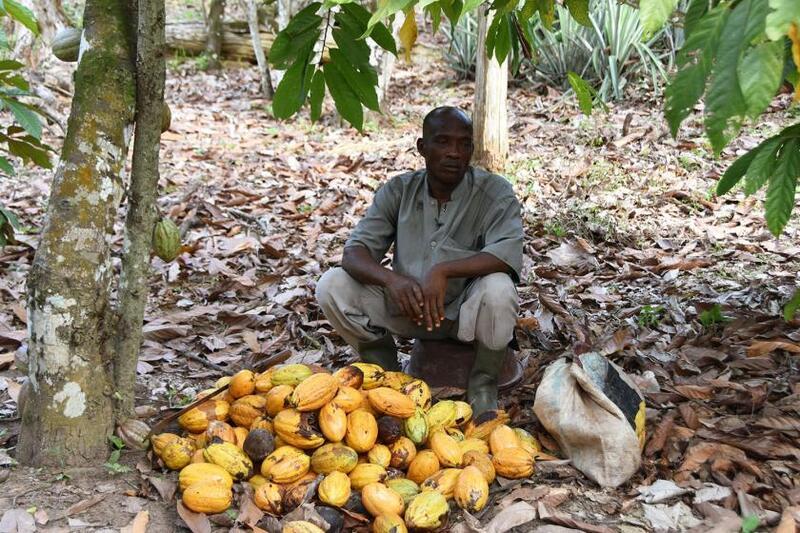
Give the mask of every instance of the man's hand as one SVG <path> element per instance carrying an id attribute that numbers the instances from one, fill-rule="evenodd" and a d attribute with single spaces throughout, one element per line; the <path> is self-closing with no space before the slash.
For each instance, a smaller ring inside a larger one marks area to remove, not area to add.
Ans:
<path id="1" fill-rule="evenodd" d="M 385 286 L 388 291 L 391 298 L 408 318 L 421 327 L 424 316 L 423 310 L 424 304 L 423 292 L 417 281 L 412 278 L 393 273 L 389 278 Z"/>
<path id="2" fill-rule="evenodd" d="M 440 264 L 432 267 L 422 279 L 423 311 L 426 329 L 431 332 L 434 327 L 439 328 L 445 317 L 444 301 L 448 278 L 444 269 Z"/>

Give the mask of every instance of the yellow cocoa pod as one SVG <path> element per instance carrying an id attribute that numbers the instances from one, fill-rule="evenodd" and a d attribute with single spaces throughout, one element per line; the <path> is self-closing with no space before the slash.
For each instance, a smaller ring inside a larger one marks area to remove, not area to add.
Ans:
<path id="1" fill-rule="evenodd" d="M 463 453 L 457 441 L 443 430 L 438 430 L 431 435 L 429 441 L 429 446 L 436 454 L 441 464 L 446 467 L 460 467 L 462 463 Z"/>
<path id="2" fill-rule="evenodd" d="M 253 394 L 255 390 L 255 376 L 253 372 L 245 369 L 236 373 L 231 379 L 228 390 L 232 397 L 236 399 Z"/>
<path id="3" fill-rule="evenodd" d="M 401 516 L 393 514 L 384 514 L 376 517 L 371 528 L 373 533 L 408 533 L 403 519 Z"/>
<path id="4" fill-rule="evenodd" d="M 311 458 L 310 466 L 313 471 L 319 474 L 328 474 L 335 471 L 338 471 L 346 474 L 352 471 L 358 463 L 358 455 L 355 450 L 341 443 L 330 443 L 322 446 L 315 450 Z"/>
<path id="5" fill-rule="evenodd" d="M 454 423 L 459 426 L 462 426 L 471 420 L 473 415 L 473 411 L 470 405 L 463 401 L 456 401 L 454 402 L 456 413 Z"/>
<path id="6" fill-rule="evenodd" d="M 418 452 L 416 456 L 411 462 L 408 468 L 407 477 L 415 483 L 420 484 L 440 470 L 441 466 L 436 454 L 431 450 L 426 449 Z"/>
<path id="7" fill-rule="evenodd" d="M 229 385 L 232 379 L 232 376 L 223 376 L 218 379 L 215 383 L 214 388 L 218 389 L 225 386 L 225 385 Z"/>
<path id="8" fill-rule="evenodd" d="M 420 487 L 416 483 L 409 479 L 405 478 L 398 478 L 394 479 L 388 480 L 385 483 L 389 488 L 401 495 L 406 506 L 420 491 Z"/>
<path id="9" fill-rule="evenodd" d="M 361 493 L 362 503 L 367 511 L 373 516 L 378 516 L 384 514 L 402 514 L 404 507 L 403 498 L 397 493 L 386 486 L 384 483 L 369 483 L 363 488 Z"/>
<path id="10" fill-rule="evenodd" d="M 449 506 L 445 497 L 437 491 L 424 491 L 419 494 L 411 501 L 406 510 L 404 516 L 406 525 L 411 529 L 428 530 L 435 530 L 442 526 L 445 520 L 449 510 Z"/>
<path id="11" fill-rule="evenodd" d="M 240 449 L 244 449 L 244 443 L 249 433 L 248 429 L 245 427 L 234 427 L 235 439 L 235 443 Z"/>
<path id="12" fill-rule="evenodd" d="M 250 430 L 262 429 L 267 431 L 271 433 L 273 432 L 273 427 L 272 422 L 265 417 L 261 416 L 254 420 L 250 427 Z"/>
<path id="13" fill-rule="evenodd" d="M 520 447 L 514 448 L 505 448 L 498 451 L 492 458 L 493 465 L 497 474 L 503 477 L 511 479 L 520 479 L 529 477 L 533 474 L 534 468 L 534 459 L 527 451 Z"/>
<path id="14" fill-rule="evenodd" d="M 293 446 L 304 449 L 313 449 L 322 445 L 325 441 L 323 436 L 316 426 L 316 416 L 312 413 L 302 413 L 294 409 L 284 409 L 277 414 L 273 420 L 273 427 L 276 434 L 285 442 Z"/>
<path id="15" fill-rule="evenodd" d="M 343 440 L 347 431 L 347 413 L 335 401 L 331 401 L 323 406 L 320 410 L 318 417 L 320 429 L 322 433 L 328 441 L 337 442 Z"/>
<path id="16" fill-rule="evenodd" d="M 221 442 L 213 442 L 206 447 L 204 451 L 204 457 L 207 462 L 215 464 L 222 467 L 236 480 L 245 480 L 252 476 L 253 472 L 253 465 L 250 459 L 236 444 Z"/>
<path id="17" fill-rule="evenodd" d="M 489 410 L 482 413 L 468 422 L 464 431 L 466 438 L 478 438 L 487 440 L 494 429 L 499 426 L 505 424 L 511 420 L 506 411 L 497 409 L 499 410 Z"/>
<path id="18" fill-rule="evenodd" d="M 259 395 L 249 395 L 238 398 L 231 406 L 229 415 L 232 421 L 238 426 L 248 428 L 253 424 L 253 422 L 264 414 L 266 405 L 266 398 Z"/>
<path id="19" fill-rule="evenodd" d="M 480 470 L 489 485 L 494 482 L 496 476 L 495 469 L 491 459 L 487 453 L 475 450 L 471 450 L 464 453 L 463 464 L 465 466 L 475 466 Z"/>
<path id="20" fill-rule="evenodd" d="M 184 490 L 181 498 L 183 505 L 194 512 L 210 514 L 215 514 L 224 512 L 232 504 L 232 492 L 229 486 L 211 481 L 200 481 L 189 486 Z"/>
<path id="21" fill-rule="evenodd" d="M 433 434 L 434 431 L 453 425 L 455 420 L 456 412 L 455 402 L 451 400 L 443 400 L 433 405 L 426 413 L 429 434 Z"/>
<path id="22" fill-rule="evenodd" d="M 516 434 L 512 428 L 507 425 L 503 424 L 498 426 L 490 433 L 489 440 L 489 444 L 492 455 L 496 454 L 501 450 L 507 448 L 518 448 L 522 446 Z"/>
<path id="23" fill-rule="evenodd" d="M 382 414 L 376 410 L 369 401 L 367 394 L 368 391 L 363 391 L 363 400 L 356 410 L 364 411 L 373 415 L 376 419 L 382 416 Z"/>
<path id="24" fill-rule="evenodd" d="M 265 458 L 261 465 L 261 474 L 269 481 L 281 484 L 294 482 L 306 475 L 310 467 L 310 458 L 302 450 L 292 446 L 283 446 L 275 450 Z"/>
<path id="25" fill-rule="evenodd" d="M 205 432 L 206 443 L 211 442 L 215 436 L 225 442 L 235 442 L 236 438 L 234 430 L 228 423 L 221 421 L 215 420 L 210 422 Z M 197 445 L 202 447 L 199 442 Z"/>
<path id="26" fill-rule="evenodd" d="M 333 375 L 337 380 L 341 387 L 349 387 L 355 389 L 361 388 L 364 378 L 364 374 L 361 369 L 353 365 L 349 365 L 334 372 Z"/>
<path id="27" fill-rule="evenodd" d="M 262 394 L 266 393 L 274 387 L 271 380 L 271 375 L 265 375 L 266 373 L 256 376 L 254 387 L 254 393 Z"/>
<path id="28" fill-rule="evenodd" d="M 364 390 L 370 390 L 381 386 L 385 373 L 384 369 L 378 365 L 370 363 L 357 362 L 352 365 L 361 370 L 363 374 L 363 381 L 361 387 Z"/>
<path id="29" fill-rule="evenodd" d="M 454 498 L 459 507 L 471 513 L 475 513 L 481 511 L 487 503 L 489 492 L 489 486 L 481 471 L 476 466 L 468 466 L 461 471 L 455 485 L 454 492 Z"/>
<path id="30" fill-rule="evenodd" d="M 190 464 L 205 463 L 205 460 L 203 454 L 203 449 L 196 449 L 192 455 L 191 459 Z"/>
<path id="31" fill-rule="evenodd" d="M 466 439 L 464 435 L 458 428 L 452 426 L 444 428 L 444 431 L 455 440 L 459 443 Z"/>
<path id="32" fill-rule="evenodd" d="M 368 461 L 373 464 L 377 464 L 385 468 L 389 468 L 392 458 L 392 451 L 385 445 L 381 444 L 377 444 L 370 449 L 367 455 Z"/>
<path id="33" fill-rule="evenodd" d="M 426 416 L 424 412 L 421 408 L 416 408 L 414 414 L 403 421 L 403 430 L 406 436 L 416 445 L 421 446 L 428 440 L 428 425 Z"/>
<path id="34" fill-rule="evenodd" d="M 209 440 L 204 432 L 195 434 L 193 433 L 187 433 L 186 438 L 192 440 L 195 448 L 204 448 L 208 444 Z"/>
<path id="35" fill-rule="evenodd" d="M 248 481 L 248 482 L 254 490 L 266 483 L 268 483 L 267 479 L 260 474 L 254 474 Z"/>
<path id="36" fill-rule="evenodd" d="M 399 418 L 404 419 L 414 415 L 416 406 L 413 401 L 403 393 L 388 387 L 379 387 L 368 391 L 368 398 L 373 408 L 380 413 Z"/>
<path id="37" fill-rule="evenodd" d="M 484 440 L 475 438 L 467 438 L 460 442 L 459 441 L 459 446 L 464 454 L 470 451 L 477 451 L 484 454 L 489 454 L 490 449 L 488 444 Z"/>
<path id="38" fill-rule="evenodd" d="M 415 380 L 415 378 L 403 372 L 395 371 L 385 371 L 381 384 L 382 387 L 387 387 L 400 392 L 404 386 Z"/>
<path id="39" fill-rule="evenodd" d="M 405 471 L 416 456 L 417 452 L 415 444 L 408 437 L 401 437 L 389 446 L 391 453 L 391 458 L 390 465 L 395 468 Z"/>
<path id="40" fill-rule="evenodd" d="M 179 425 L 184 429 L 192 433 L 199 433 L 205 431 L 212 420 L 226 420 L 230 409 L 230 404 L 222 400 L 209 400 L 189 410 L 178 418 Z"/>
<path id="41" fill-rule="evenodd" d="M 350 413 L 359 407 L 364 402 L 364 394 L 359 390 L 355 388 L 346 386 L 340 386 L 336 396 L 334 397 L 333 402 L 341 408 L 346 413 Z"/>
<path id="42" fill-rule="evenodd" d="M 520 447 L 526 450 L 535 459 L 541 452 L 541 445 L 535 437 L 525 430 L 521 428 L 514 428 L 514 431 L 518 438 L 520 443 Z"/>
<path id="43" fill-rule="evenodd" d="M 336 507 L 343 507 L 350 497 L 351 493 L 351 481 L 346 473 L 335 471 L 328 474 L 320 483 L 317 490 L 319 499 L 323 503 Z"/>
<path id="44" fill-rule="evenodd" d="M 312 523 L 307 521 L 292 521 L 285 524 L 282 529 L 282 533 L 325 533 L 324 530 Z"/>
<path id="45" fill-rule="evenodd" d="M 371 414 L 362 410 L 357 410 L 352 412 L 348 415 L 347 428 L 345 439 L 346 443 L 358 453 L 364 453 L 371 449 L 376 443 L 378 432 L 378 427 L 375 417 Z"/>
<path id="46" fill-rule="evenodd" d="M 429 387 L 423 380 L 416 379 L 403 386 L 401 392 L 411 399 L 419 409 L 428 410 L 431 406 L 431 393 Z"/>
<path id="47" fill-rule="evenodd" d="M 271 381 L 274 386 L 281 385 L 289 385 L 293 387 L 298 385 L 307 378 L 311 376 L 313 372 L 311 368 L 303 364 L 289 364 L 277 368 L 272 372 Z"/>
<path id="48" fill-rule="evenodd" d="M 349 474 L 351 485 L 354 490 L 361 490 L 370 483 L 381 482 L 385 481 L 387 477 L 387 473 L 385 469 L 379 465 L 368 463 L 361 463 L 356 466 Z"/>
<path id="49" fill-rule="evenodd" d="M 194 442 L 189 439 L 185 438 L 181 438 L 165 445 L 160 456 L 166 467 L 172 470 L 179 470 L 190 464 L 195 450 Z"/>
<path id="50" fill-rule="evenodd" d="M 199 482 L 215 482 L 224 485 L 229 489 L 233 486 L 233 480 L 229 473 L 221 467 L 217 465 L 209 463 L 192 463 L 183 468 L 180 472 L 178 478 L 181 491 L 186 490 L 189 486 Z"/>
<path id="51" fill-rule="evenodd" d="M 339 385 L 338 380 L 329 374 L 321 373 L 316 373 L 307 378 L 297 385 L 288 400 L 289 405 L 302 412 L 318 410 L 331 401 L 336 395 Z"/>
<path id="52" fill-rule="evenodd" d="M 421 489 L 423 492 L 432 490 L 440 493 L 448 499 L 450 499 L 453 495 L 456 483 L 462 469 L 454 468 L 448 468 L 441 470 L 425 480 L 421 485 Z"/>
<path id="53" fill-rule="evenodd" d="M 213 393 L 218 389 L 214 388 L 209 388 L 201 391 L 196 394 L 195 399 L 196 400 L 207 397 L 208 396 Z"/>
<path id="54" fill-rule="evenodd" d="M 161 433 L 161 434 L 150 436 L 150 442 L 152 447 L 155 454 L 160 457 L 163 450 L 166 445 L 182 438 L 178 435 L 173 433 Z"/>
<path id="55" fill-rule="evenodd" d="M 266 412 L 270 417 L 274 417 L 281 411 L 287 408 L 286 401 L 293 391 L 293 387 L 288 385 L 278 385 L 269 390 L 265 395 L 266 403 Z"/>
<path id="56" fill-rule="evenodd" d="M 282 500 L 283 496 L 281 488 L 277 484 L 269 482 L 264 477 L 264 482 L 259 485 L 254 492 L 253 499 L 257 507 L 266 512 L 272 515 L 280 515 L 282 512 Z"/>

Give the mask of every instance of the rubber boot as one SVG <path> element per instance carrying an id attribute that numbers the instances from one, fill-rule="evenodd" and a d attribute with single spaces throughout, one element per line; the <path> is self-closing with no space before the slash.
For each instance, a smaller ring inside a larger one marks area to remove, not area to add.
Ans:
<path id="1" fill-rule="evenodd" d="M 359 343 L 358 350 L 361 360 L 365 362 L 380 365 L 384 370 L 391 371 L 399 371 L 400 367 L 397 356 L 397 349 L 393 338 L 391 334 L 386 334 L 385 336 L 373 341 L 363 343 Z"/>
<path id="2" fill-rule="evenodd" d="M 479 343 L 475 344 L 476 351 L 475 360 L 469 378 L 467 394 L 467 399 L 473 410 L 473 417 L 491 409 L 497 409 L 498 385 L 498 377 L 503 366 L 507 351 L 505 347 L 500 350 L 492 350 Z"/>

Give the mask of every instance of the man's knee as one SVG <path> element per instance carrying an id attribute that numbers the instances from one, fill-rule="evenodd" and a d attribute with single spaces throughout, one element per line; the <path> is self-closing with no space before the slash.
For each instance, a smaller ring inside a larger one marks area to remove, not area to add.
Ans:
<path id="1" fill-rule="evenodd" d="M 340 267 L 336 267 L 327 271 L 321 276 L 316 285 L 315 294 L 318 303 L 322 309 L 331 308 L 336 302 L 340 302 L 346 293 L 348 288 L 354 281 L 344 269 Z"/>
<path id="2" fill-rule="evenodd" d="M 492 273 L 480 279 L 482 293 L 482 307 L 488 308 L 487 311 L 494 312 L 512 311 L 516 313 L 518 309 L 518 296 L 513 281 L 509 275 L 502 273 Z"/>

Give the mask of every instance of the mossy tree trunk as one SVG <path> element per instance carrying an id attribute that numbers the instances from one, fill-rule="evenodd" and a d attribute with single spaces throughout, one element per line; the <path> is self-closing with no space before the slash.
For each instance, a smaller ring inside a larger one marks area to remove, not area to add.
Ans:
<path id="1" fill-rule="evenodd" d="M 209 64 L 208 62 L 209 69 L 215 70 L 221 68 L 221 52 L 222 48 L 224 27 L 223 28 L 224 13 L 226 0 L 211 0 L 208 12 L 208 26 L 206 46 L 206 52 L 208 56 Z"/>
<path id="2" fill-rule="evenodd" d="M 506 105 L 508 69 L 507 58 L 501 66 L 495 57 L 488 58 L 486 54 L 486 43 L 487 31 L 491 23 L 491 14 L 486 6 L 481 6 L 478 15 L 478 43 L 476 61 L 475 99 L 473 116 L 475 145 L 474 163 L 494 172 L 503 172 L 508 154 L 508 134 Z"/>
<path id="3" fill-rule="evenodd" d="M 116 393 L 113 376 L 113 356 L 106 341 L 113 329 L 115 321 L 109 298 L 113 273 L 109 245 L 119 204 L 126 186 L 124 168 L 127 149 L 133 129 L 135 102 L 134 70 L 128 22 L 132 17 L 125 0 L 87 0 L 83 17 L 84 27 L 80 57 L 75 75 L 75 93 L 61 157 L 54 177 L 44 227 L 28 280 L 29 352 L 29 380 L 24 392 L 22 409 L 22 426 L 18 448 L 18 459 L 25 464 L 76 464 L 95 463 L 109 452 L 106 440 L 114 425 L 113 399 Z"/>

